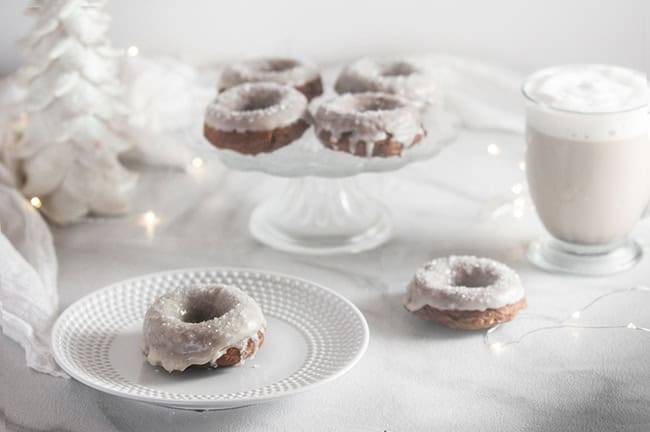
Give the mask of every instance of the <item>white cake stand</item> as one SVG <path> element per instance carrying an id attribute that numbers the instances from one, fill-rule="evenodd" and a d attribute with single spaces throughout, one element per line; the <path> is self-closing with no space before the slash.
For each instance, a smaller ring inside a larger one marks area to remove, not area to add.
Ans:
<path id="1" fill-rule="evenodd" d="M 458 131 L 458 122 L 454 115 L 442 108 L 434 108 L 423 118 L 427 136 L 419 143 L 403 152 L 402 156 L 366 158 L 328 149 L 321 144 L 311 128 L 298 140 L 274 152 L 252 156 L 229 150 L 218 149 L 205 142 L 226 166 L 243 171 L 255 171 L 290 179 L 286 188 L 282 193 L 269 197 L 255 208 L 250 218 L 249 227 L 251 234 L 259 241 L 275 249 L 294 253 L 318 255 L 359 252 L 377 247 L 389 239 L 393 228 L 392 220 L 386 208 L 379 202 L 365 193 L 359 185 L 356 176 L 361 173 L 394 171 L 410 163 L 432 158 L 446 145 L 454 140 Z M 319 101 L 329 97 L 326 95 L 312 102 L 310 109 L 312 113 Z"/>
<path id="2" fill-rule="evenodd" d="M 457 117 L 440 105 L 428 110 L 423 117 L 423 123 L 428 135 L 420 142 L 397 157 L 358 157 L 345 152 L 330 150 L 322 145 L 311 128 L 298 140 L 285 147 L 270 153 L 251 156 L 228 150 L 217 149 L 204 140 L 203 151 L 209 145 L 211 155 L 217 155 L 224 164 L 231 168 L 244 171 L 255 171 L 289 179 L 287 187 L 282 193 L 269 197 L 255 208 L 250 218 L 249 227 L 251 234 L 259 241 L 273 248 L 294 253 L 318 255 L 359 252 L 377 247 L 390 238 L 393 225 L 388 211 L 382 204 L 362 190 L 356 178 L 360 173 L 394 171 L 410 163 L 434 157 L 446 145 L 454 140 L 459 130 Z M 340 69 L 332 67 L 322 71 L 325 93 L 311 101 L 309 109 L 313 114 L 321 102 L 335 96 L 332 85 Z"/>

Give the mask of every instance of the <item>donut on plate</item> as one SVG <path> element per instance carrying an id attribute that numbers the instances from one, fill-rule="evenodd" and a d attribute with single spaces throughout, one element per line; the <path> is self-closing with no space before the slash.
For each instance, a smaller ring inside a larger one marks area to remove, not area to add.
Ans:
<path id="1" fill-rule="evenodd" d="M 229 89 L 220 94 L 206 109 L 204 128 L 204 134 L 208 141 L 217 148 L 233 150 L 245 154 L 252 155 L 271 152 L 287 145 L 301 137 L 309 125 L 306 119 L 307 100 L 303 94 L 291 87 L 272 83 L 246 83 Z"/>
<path id="2" fill-rule="evenodd" d="M 380 157 L 399 156 L 406 149 L 418 143 L 426 134 L 418 110 L 406 100 L 398 96 L 381 93 L 342 94 L 319 105 L 314 116 L 315 131 L 319 139 L 325 147 L 363 157 Z"/>
<path id="3" fill-rule="evenodd" d="M 413 101 L 431 104 L 441 101 L 441 93 L 439 85 L 431 74 L 419 66 L 411 62 L 403 60 L 377 60 L 365 58 L 357 61 L 345 67 L 336 81 L 335 90 L 339 93 L 382 92 L 399 95 Z"/>
<path id="4" fill-rule="evenodd" d="M 317 69 L 312 65 L 305 62 L 289 58 L 265 58 L 261 59 L 247 60 L 231 64 L 225 67 L 221 74 L 218 90 L 223 91 L 239 84 L 253 82 L 272 82 L 293 87 L 302 93 L 310 100 L 323 93 L 323 87 L 321 77 Z"/>
<path id="5" fill-rule="evenodd" d="M 182 371 L 191 366 L 209 367 L 214 368 L 241 364 L 254 357 L 258 349 L 262 346 L 267 323 L 259 306 L 252 298 L 236 287 L 220 285 L 175 290 L 159 297 L 146 312 L 143 327 L 143 350 L 148 362 L 154 366 L 160 366 L 169 372 Z"/>
<path id="6" fill-rule="evenodd" d="M 406 309 L 414 313 L 421 319 L 434 321 L 449 327 L 469 330 L 488 328 L 500 323 L 512 320 L 520 310 L 527 306 L 523 288 L 519 277 L 514 270 L 499 262 L 489 259 L 470 256 L 451 256 L 446 258 L 434 259 L 418 269 L 407 289 L 408 293 L 405 302 Z"/>

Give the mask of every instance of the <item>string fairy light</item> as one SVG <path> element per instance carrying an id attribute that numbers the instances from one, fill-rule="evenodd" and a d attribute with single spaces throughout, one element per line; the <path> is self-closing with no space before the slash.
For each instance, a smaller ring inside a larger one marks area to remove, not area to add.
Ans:
<path id="1" fill-rule="evenodd" d="M 155 223 L 158 219 L 156 215 L 153 211 L 148 211 L 143 214 L 143 220 L 145 224 L 150 225 Z"/>
<path id="2" fill-rule="evenodd" d="M 522 193 L 524 189 L 524 185 L 521 183 L 519 182 L 510 187 L 513 194 L 518 195 Z"/>
<path id="3" fill-rule="evenodd" d="M 537 333 L 558 329 L 590 329 L 594 330 L 611 329 L 621 329 L 645 332 L 650 334 L 650 328 L 641 326 L 633 322 L 629 322 L 624 325 L 592 325 L 580 324 L 578 321 L 582 316 L 584 312 L 607 297 L 627 292 L 638 291 L 650 292 L 650 287 L 641 285 L 630 288 L 612 291 L 599 296 L 594 299 L 581 308 L 576 310 L 567 319 L 559 319 L 537 314 L 527 313 L 520 314 L 525 317 L 540 318 L 553 321 L 554 324 L 533 329 L 523 333 L 520 336 L 505 342 L 493 342 L 490 340 L 493 333 L 505 324 L 498 324 L 486 331 L 483 340 L 485 345 L 492 351 L 497 353 L 503 351 L 506 347 L 518 344 L 528 337 Z"/>
<path id="4" fill-rule="evenodd" d="M 132 45 L 127 48 L 127 55 L 131 57 L 134 57 L 138 55 L 139 53 L 139 48 L 136 46 Z"/>
<path id="5" fill-rule="evenodd" d="M 37 196 L 33 196 L 29 201 L 33 208 L 39 209 L 42 207 L 42 203 L 41 199 Z"/>
<path id="6" fill-rule="evenodd" d="M 499 146 L 493 143 L 492 143 L 487 146 L 487 151 L 490 155 L 495 156 L 499 155 L 501 152 L 501 150 Z"/>
<path id="7" fill-rule="evenodd" d="M 192 167 L 197 169 L 202 167 L 204 164 L 204 160 L 199 157 L 194 157 L 191 162 Z"/>
<path id="8" fill-rule="evenodd" d="M 140 220 L 140 224 L 144 226 L 148 237 L 152 238 L 154 234 L 156 226 L 160 223 L 160 219 L 155 212 L 151 211 L 146 211 L 148 212 L 143 213 Z"/>

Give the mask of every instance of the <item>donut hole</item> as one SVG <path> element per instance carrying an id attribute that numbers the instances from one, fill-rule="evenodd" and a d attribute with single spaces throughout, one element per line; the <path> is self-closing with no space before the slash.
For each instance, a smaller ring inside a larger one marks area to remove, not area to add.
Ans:
<path id="1" fill-rule="evenodd" d="M 226 297 L 210 295 L 209 293 L 198 293 L 198 294 L 188 297 L 183 308 L 184 312 L 179 316 L 182 322 L 195 324 L 209 321 L 224 315 L 233 308 L 234 299 Z"/>
<path id="2" fill-rule="evenodd" d="M 380 72 L 381 75 L 385 77 L 407 77 L 417 72 L 417 68 L 410 64 L 405 62 L 394 62 L 392 63 L 388 63 L 383 66 Z"/>
<path id="3" fill-rule="evenodd" d="M 264 62 L 259 65 L 259 70 L 262 72 L 282 72 L 293 69 L 298 66 L 298 62 L 294 60 L 288 59 L 273 59 L 268 61 Z"/>
<path id="4" fill-rule="evenodd" d="M 238 111 L 249 112 L 267 109 L 280 103 L 282 99 L 282 95 L 280 92 L 269 89 L 262 89 L 255 92 L 250 92 L 240 99 L 239 104 L 234 108 Z"/>
<path id="5" fill-rule="evenodd" d="M 489 286 L 495 283 L 498 279 L 498 275 L 492 270 L 479 267 L 466 268 L 462 267 L 452 270 L 451 281 L 452 286 L 460 286 L 474 288 Z"/>
<path id="6" fill-rule="evenodd" d="M 357 107 L 358 111 L 363 112 L 385 111 L 392 110 L 399 108 L 401 105 L 399 101 L 391 98 L 377 97 L 364 99 L 359 100 Z"/>

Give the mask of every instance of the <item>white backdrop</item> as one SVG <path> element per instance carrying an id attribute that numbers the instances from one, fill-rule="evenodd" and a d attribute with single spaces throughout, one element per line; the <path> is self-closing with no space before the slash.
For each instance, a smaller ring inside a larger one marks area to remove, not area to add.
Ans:
<path id="1" fill-rule="evenodd" d="M 523 72 L 551 64 L 570 62 L 611 62 L 650 71 L 648 24 L 650 17 L 650 0 L 437 0 L 356 0 L 249 0 L 227 1 L 201 0 L 112 0 L 108 7 L 113 16 L 112 36 L 116 46 L 137 45 L 146 54 L 171 54 L 199 63 L 225 58 L 266 54 L 289 54 L 309 57 L 320 62 L 371 54 L 417 53 L 431 51 L 470 56 L 503 64 Z M 20 60 L 14 41 L 28 32 L 32 21 L 22 13 L 27 0 L 0 0 L 0 74 L 5 74 L 16 68 Z"/>

